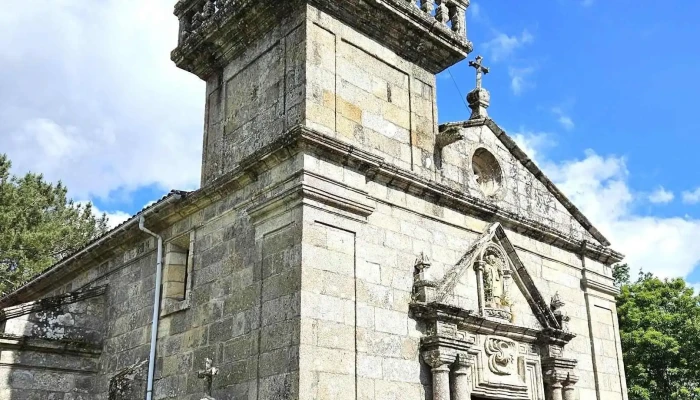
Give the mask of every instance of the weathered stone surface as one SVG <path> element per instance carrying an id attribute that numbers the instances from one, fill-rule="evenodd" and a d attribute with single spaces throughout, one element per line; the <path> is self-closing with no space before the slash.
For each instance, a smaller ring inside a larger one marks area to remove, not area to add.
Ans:
<path id="1" fill-rule="evenodd" d="M 464 0 L 387 0 L 382 2 L 181 0 L 176 7 L 182 37 L 172 59 L 207 81 L 202 188 L 192 193 L 174 192 L 143 212 L 147 227 L 161 234 L 165 243 L 163 301 L 158 327 L 154 399 L 323 399 L 404 400 L 488 398 L 541 399 L 552 394 L 581 400 L 626 399 L 610 265 L 622 257 L 541 178 L 487 121 L 453 124 L 438 133 L 434 73 L 463 58 L 472 49 L 465 36 Z M 0 308 L 61 295 L 64 303 L 38 308 L 32 303 L 4 309 L 6 335 L 0 335 L 0 397 L 11 399 L 106 399 L 143 398 L 155 287 L 156 241 L 138 230 L 136 217 L 117 230 L 0 301 Z M 103 295 L 75 301 L 79 289 L 104 287 Z M 480 158 L 474 168 L 473 155 L 481 147 L 493 156 Z"/>

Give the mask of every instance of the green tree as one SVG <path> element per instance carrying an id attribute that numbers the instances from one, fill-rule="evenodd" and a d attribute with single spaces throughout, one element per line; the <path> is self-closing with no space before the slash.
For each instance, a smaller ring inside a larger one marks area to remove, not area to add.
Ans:
<path id="1" fill-rule="evenodd" d="M 88 242 L 107 231 L 107 219 L 105 215 L 98 218 L 94 217 L 91 205 L 76 204 L 67 197 L 67 189 L 60 183 L 55 185 L 45 182 L 42 175 L 29 173 L 21 177 L 10 175 L 11 162 L 6 155 L 0 153 L 0 295 L 4 295 L 16 288 L 64 257 L 78 250 Z"/>
<path id="2" fill-rule="evenodd" d="M 629 395 L 630 400 L 662 400 L 666 399 L 691 400 L 700 400 L 700 299 L 682 278 L 661 280 L 649 273 L 640 272 L 636 281 L 630 281 L 628 265 L 620 265 L 615 268 L 615 280 L 620 283 L 621 293 L 617 300 L 619 324 Z"/>

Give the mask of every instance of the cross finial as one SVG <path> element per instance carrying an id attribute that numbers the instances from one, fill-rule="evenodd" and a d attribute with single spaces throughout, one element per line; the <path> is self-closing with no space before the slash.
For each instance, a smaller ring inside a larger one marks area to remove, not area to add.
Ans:
<path id="1" fill-rule="evenodd" d="M 477 56 L 475 61 L 469 61 L 469 66 L 476 69 L 476 89 L 482 89 L 482 76 L 489 73 L 490 69 L 482 65 L 483 56 Z"/>

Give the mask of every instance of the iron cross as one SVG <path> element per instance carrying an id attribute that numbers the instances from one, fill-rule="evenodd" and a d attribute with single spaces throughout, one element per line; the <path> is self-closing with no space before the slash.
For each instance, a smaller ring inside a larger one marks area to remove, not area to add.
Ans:
<path id="1" fill-rule="evenodd" d="M 481 89 L 482 85 L 482 75 L 487 74 L 491 71 L 489 68 L 482 65 L 483 56 L 476 56 L 476 61 L 469 61 L 469 66 L 476 69 L 476 85 L 477 89 Z"/>

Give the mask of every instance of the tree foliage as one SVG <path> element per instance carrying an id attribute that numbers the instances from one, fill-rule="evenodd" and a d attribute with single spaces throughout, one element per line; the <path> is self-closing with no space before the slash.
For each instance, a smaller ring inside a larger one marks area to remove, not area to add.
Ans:
<path id="1" fill-rule="evenodd" d="M 700 400 L 700 299 L 683 279 L 660 279 L 649 273 L 640 272 L 636 281 L 631 281 L 627 264 L 615 267 L 614 279 L 621 285 L 621 293 L 618 298 L 617 303 L 620 331 L 629 395 L 630 400 L 662 400 L 666 399 L 691 400 Z"/>
<path id="2" fill-rule="evenodd" d="M 29 173 L 21 177 L 10 175 L 11 162 L 6 155 L 0 154 L 0 295 L 6 294 L 66 256 L 78 250 L 91 240 L 107 231 L 107 216 L 96 218 L 90 204 L 85 205 L 77 204 L 67 198 L 67 189 L 60 183 L 55 185 L 45 182 L 42 175 Z"/>

